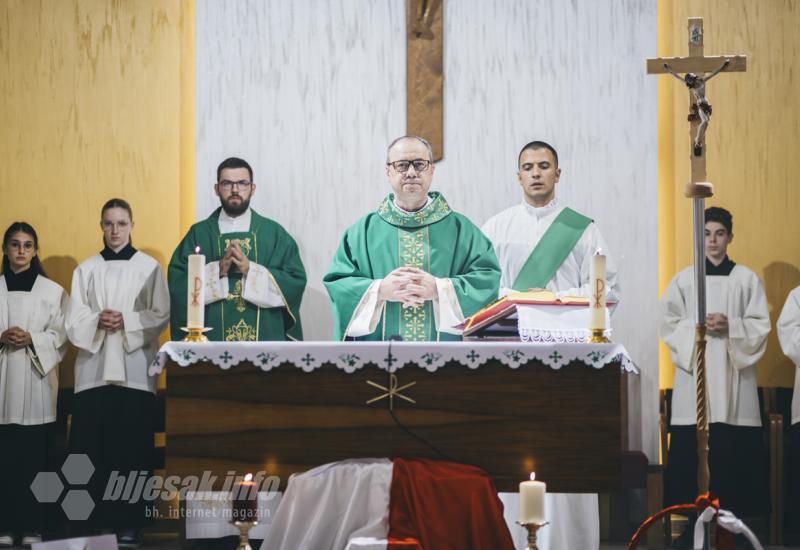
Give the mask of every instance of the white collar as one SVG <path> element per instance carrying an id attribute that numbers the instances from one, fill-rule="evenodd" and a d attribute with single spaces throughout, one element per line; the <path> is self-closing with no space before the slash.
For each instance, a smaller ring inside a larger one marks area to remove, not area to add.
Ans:
<path id="1" fill-rule="evenodd" d="M 560 206 L 556 197 L 554 197 L 549 203 L 541 207 L 537 207 L 530 205 L 527 201 L 523 199 L 522 203 L 527 213 L 539 219 L 555 212 Z"/>
<path id="2" fill-rule="evenodd" d="M 427 197 L 425 204 L 419 209 L 415 211 L 410 211 L 406 210 L 399 206 L 396 200 L 396 197 L 394 198 L 393 203 L 396 208 L 402 212 L 406 214 L 412 215 L 420 211 L 426 207 L 430 204 L 432 200 L 429 194 Z"/>
<path id="3" fill-rule="evenodd" d="M 219 222 L 227 226 L 244 227 L 249 228 L 251 220 L 251 210 L 249 207 L 244 213 L 237 217 L 233 217 L 227 214 L 224 209 L 220 209 Z"/>

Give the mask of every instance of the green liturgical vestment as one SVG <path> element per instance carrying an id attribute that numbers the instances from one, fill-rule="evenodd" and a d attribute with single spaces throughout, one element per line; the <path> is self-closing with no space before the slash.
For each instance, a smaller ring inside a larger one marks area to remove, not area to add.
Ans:
<path id="1" fill-rule="evenodd" d="M 513 290 L 524 292 L 532 288 L 545 288 L 593 220 L 569 208 L 564 208 L 545 232 L 539 242 L 533 250 L 513 284 Z"/>
<path id="2" fill-rule="evenodd" d="M 302 295 L 306 282 L 306 276 L 295 240 L 276 222 L 261 216 L 251 209 L 251 224 L 248 232 L 220 234 L 218 221 L 220 212 L 219 207 L 210 217 L 193 225 L 173 254 L 168 270 L 168 280 L 171 304 L 170 332 L 172 340 L 180 340 L 186 335 L 180 329 L 186 325 L 187 303 L 187 258 L 198 246 L 207 263 L 222 260 L 229 241 L 238 240 L 242 251 L 252 263 L 265 267 L 282 296 L 284 307 L 261 308 L 243 299 L 243 279 L 233 264 L 228 275 L 228 297 L 205 306 L 205 324 L 212 329 L 205 334 L 212 341 L 302 340 L 302 331 L 299 312 Z"/>
<path id="3" fill-rule="evenodd" d="M 500 270 L 491 242 L 464 216 L 452 211 L 440 193 L 430 193 L 431 201 L 422 210 L 412 213 L 403 212 L 395 206 L 392 193 L 385 199 L 376 212 L 370 213 L 347 230 L 323 280 L 332 302 L 335 339 L 343 339 L 359 303 L 374 280 L 384 278 L 397 267 L 416 267 L 438 278 L 448 278 L 452 281 L 463 316 L 468 317 L 496 298 L 499 286 Z M 432 302 L 428 301 L 424 305 L 407 308 L 396 302 L 386 302 L 380 321 L 373 333 L 355 338 L 359 340 L 382 340 L 397 335 L 409 341 L 442 340 L 459 340 L 459 336 L 439 331 L 435 325 Z"/>

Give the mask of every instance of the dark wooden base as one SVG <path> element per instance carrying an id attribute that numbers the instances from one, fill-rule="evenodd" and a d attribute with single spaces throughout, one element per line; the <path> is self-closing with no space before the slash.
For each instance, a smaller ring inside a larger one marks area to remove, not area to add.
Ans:
<path id="1" fill-rule="evenodd" d="M 433 373 L 411 365 L 395 371 L 398 387 L 413 382 L 417 383 L 400 393 L 416 401 L 415 405 L 395 396 L 393 419 L 387 398 L 369 405 L 365 403 L 383 392 L 366 381 L 389 387 L 387 372 L 371 364 L 350 375 L 327 363 L 311 374 L 289 364 L 264 373 L 251 364 L 240 364 L 224 371 L 209 363 L 183 368 L 170 364 L 168 374 L 166 416 L 166 467 L 168 475 L 200 475 L 206 470 L 219 477 L 215 488 L 219 488 L 227 472 L 263 471 L 280 477 L 282 489 L 290 475 L 329 462 L 350 458 L 410 456 L 440 458 L 482 467 L 494 477 L 499 491 L 512 491 L 535 470 L 538 478 L 546 481 L 550 492 L 600 492 L 616 489 L 620 476 L 620 453 L 624 446 L 624 378 L 617 363 L 598 370 L 577 362 L 556 371 L 543 364 L 531 363 L 515 370 L 494 361 L 474 370 L 453 362 Z"/>

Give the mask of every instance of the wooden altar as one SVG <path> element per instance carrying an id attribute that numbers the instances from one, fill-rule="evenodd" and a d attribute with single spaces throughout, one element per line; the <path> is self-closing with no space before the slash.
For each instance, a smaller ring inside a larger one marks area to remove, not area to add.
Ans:
<path id="1" fill-rule="evenodd" d="M 290 475 L 329 462 L 358 457 L 422 456 L 456 461 L 482 467 L 493 476 L 499 491 L 516 491 L 519 482 L 535 470 L 551 492 L 602 492 L 619 487 L 622 451 L 627 449 L 627 375 L 617 359 L 597 369 L 575 359 L 557 370 L 534 359 L 514 369 L 494 359 L 474 369 L 451 360 L 434 372 L 410 364 L 393 372 L 397 379 L 392 382 L 386 368 L 370 363 L 350 374 L 328 362 L 309 373 L 288 362 L 264 372 L 252 362 L 242 362 L 225 370 L 205 360 L 183 367 L 168 360 L 166 412 L 166 470 L 168 475 L 200 475 L 207 470 L 217 477 L 216 489 L 231 469 L 238 473 L 263 471 L 280 477 L 282 490 Z M 381 386 L 398 392 L 390 402 Z"/>

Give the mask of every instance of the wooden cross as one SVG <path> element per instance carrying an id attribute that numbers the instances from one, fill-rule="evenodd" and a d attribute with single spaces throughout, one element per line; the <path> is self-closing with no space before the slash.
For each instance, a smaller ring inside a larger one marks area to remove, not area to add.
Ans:
<path id="1" fill-rule="evenodd" d="M 695 151 L 695 142 L 704 115 L 710 116 L 710 106 L 705 98 L 705 83 L 719 72 L 742 72 L 746 70 L 746 57 L 726 55 L 720 56 L 704 56 L 703 33 L 703 18 L 688 18 L 689 57 L 656 58 L 647 60 L 647 74 L 665 74 L 686 73 L 699 79 L 696 86 L 702 86 L 700 104 L 705 100 L 705 105 L 698 104 L 697 93 L 689 93 L 690 115 L 689 113 L 691 148 L 691 181 L 694 185 L 687 188 L 687 195 L 693 198 L 694 194 L 688 194 L 690 190 L 698 191 L 697 184 L 701 187 L 707 187 L 705 197 L 714 194 L 710 184 L 702 185 L 706 180 L 706 150 L 703 130 L 699 145 L 701 150 Z M 684 82 L 689 86 L 690 81 L 684 77 Z"/>
<path id="2" fill-rule="evenodd" d="M 441 160 L 443 153 L 443 13 L 442 0 L 406 0 L 407 24 L 407 124 L 406 133 L 420 136 L 429 141 L 432 147 L 435 161 Z"/>
<path id="3" fill-rule="evenodd" d="M 707 182 L 705 132 L 710 120 L 712 109 L 705 95 L 705 84 L 720 72 L 746 71 L 746 56 L 704 56 L 703 39 L 703 18 L 688 18 L 689 57 L 647 59 L 647 74 L 669 74 L 683 81 L 689 90 L 689 101 L 691 180 L 685 190 L 685 196 L 693 199 L 694 267 L 697 321 L 695 339 L 695 359 L 697 375 L 696 393 L 698 470 L 697 479 L 699 494 L 706 494 L 709 489 L 710 474 L 708 462 L 709 427 L 708 422 L 708 399 L 705 362 L 706 336 L 705 254 L 704 245 L 704 199 L 713 195 L 713 186 Z M 682 78 L 678 73 L 687 73 Z"/>

